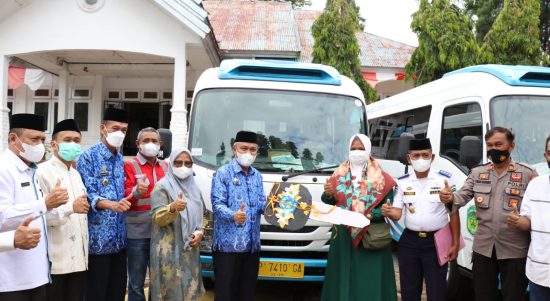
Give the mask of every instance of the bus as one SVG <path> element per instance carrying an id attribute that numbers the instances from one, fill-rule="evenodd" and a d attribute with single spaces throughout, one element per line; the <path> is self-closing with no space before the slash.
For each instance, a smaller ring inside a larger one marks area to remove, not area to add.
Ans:
<path id="1" fill-rule="evenodd" d="M 259 147 L 258 154 L 253 166 L 262 173 L 266 196 L 275 182 L 299 183 L 309 190 L 313 201 L 320 201 L 324 183 L 336 166 L 347 158 L 348 139 L 355 133 L 367 133 L 367 124 L 364 97 L 359 87 L 350 79 L 338 73 L 336 69 L 324 65 L 284 61 L 240 60 L 224 60 L 219 67 L 205 70 L 197 81 L 191 106 L 188 143 L 194 162 L 195 179 L 201 190 L 204 199 L 209 222 L 201 249 L 202 276 L 207 279 L 214 277 L 211 252 L 213 222 L 210 195 L 212 178 L 218 167 L 230 162 L 233 158 L 232 147 L 235 134 L 241 130 L 253 131 L 258 134 Z M 331 225 L 310 219 L 302 229 L 292 232 L 268 224 L 262 216 L 261 227 L 261 247 L 259 279 L 274 280 L 323 281 L 331 232 Z M 280 267 L 279 271 L 273 271 L 272 266 Z"/>
<path id="2" fill-rule="evenodd" d="M 436 159 L 432 165 L 432 169 L 450 171 L 457 182 L 457 188 L 461 187 L 472 167 L 487 161 L 484 134 L 493 126 L 502 126 L 512 129 L 516 136 L 516 146 L 512 154 L 513 160 L 525 162 L 536 168 L 539 174 L 548 173 L 548 168 L 543 155 L 545 151 L 545 141 L 550 132 L 550 119 L 547 115 L 550 110 L 550 68 L 529 66 L 479 65 L 461 69 L 445 74 L 442 78 L 367 106 L 368 121 L 372 144 L 372 155 L 379 160 L 382 168 L 396 178 L 404 174 L 407 169 L 405 156 L 407 151 L 408 140 L 414 138 L 430 138 Z M 449 279 L 449 290 L 455 290 L 457 296 L 466 291 L 463 284 L 471 277 L 471 263 L 473 239 L 477 230 L 476 207 L 473 200 L 460 209 L 461 231 L 465 241 L 465 247 L 459 254 L 456 264 L 451 264 Z M 392 224 L 392 236 L 397 241 L 404 228 L 401 222 Z"/>

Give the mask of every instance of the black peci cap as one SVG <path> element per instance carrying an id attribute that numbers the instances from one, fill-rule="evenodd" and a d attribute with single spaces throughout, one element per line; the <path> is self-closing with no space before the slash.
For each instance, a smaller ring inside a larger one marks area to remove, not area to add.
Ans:
<path id="1" fill-rule="evenodd" d="M 119 122 L 128 123 L 128 115 L 127 111 L 123 109 L 113 108 L 107 108 L 104 113 L 104 116 L 103 120 L 114 121 Z"/>
<path id="2" fill-rule="evenodd" d="M 236 142 L 240 142 L 253 143 L 257 144 L 257 134 L 253 132 L 247 131 L 239 131 L 236 136 L 235 141 Z"/>
<path id="3" fill-rule="evenodd" d="M 22 113 L 24 114 L 15 114 L 10 117 L 10 123 L 9 130 L 16 128 L 29 129 L 40 131 L 45 131 L 46 127 L 45 120 L 43 116 L 34 114 Z"/>
<path id="4" fill-rule="evenodd" d="M 427 138 L 423 138 L 425 139 L 416 139 L 410 140 L 409 150 L 411 151 L 418 150 L 425 150 L 432 149 L 432 147 L 429 139 Z"/>
<path id="5" fill-rule="evenodd" d="M 59 122 L 54 126 L 54 131 L 53 129 L 52 135 L 54 135 L 62 131 L 73 131 L 81 133 L 78 125 L 74 119 L 66 119 Z"/>

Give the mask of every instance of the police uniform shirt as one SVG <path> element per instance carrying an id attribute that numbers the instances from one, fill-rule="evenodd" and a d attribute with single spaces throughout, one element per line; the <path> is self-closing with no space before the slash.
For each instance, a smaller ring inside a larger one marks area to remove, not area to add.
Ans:
<path id="1" fill-rule="evenodd" d="M 475 200 L 471 206 L 475 206 L 478 226 L 473 245 L 473 251 L 486 257 L 492 257 L 493 247 L 495 248 L 497 259 L 526 258 L 530 237 L 529 232 L 509 228 L 506 223 L 507 217 L 515 204 L 520 211 L 525 190 L 530 180 L 537 175 L 535 170 L 530 166 L 524 163 L 511 161 L 506 171 L 498 175 L 492 163 L 479 166 L 472 169 L 462 188 L 454 194 L 454 206 L 461 207 L 467 204 L 471 199 Z"/>
<path id="2" fill-rule="evenodd" d="M 421 231 L 430 232 L 439 230 L 449 222 L 447 207 L 439 200 L 439 191 L 444 188 L 444 181 L 447 180 L 450 186 L 453 186 L 452 180 L 449 173 L 444 171 L 436 172 L 430 170 L 424 184 L 416 176 L 415 172 L 399 177 L 397 183 L 397 191 L 394 197 L 393 207 L 402 208 L 404 216 L 404 222 L 407 229 L 414 231 Z"/>
<path id="3" fill-rule="evenodd" d="M 520 214 L 529 218 L 531 222 L 531 240 L 529 248 L 526 266 L 526 276 L 533 282 L 541 286 L 550 288 L 550 175 L 540 176 L 532 180 L 529 184 L 523 198 Z"/>
<path id="4" fill-rule="evenodd" d="M 28 215 L 37 215 L 47 210 L 34 169 L 30 167 L 11 151 L 7 149 L 0 157 L 0 213 L 2 220 L 0 227 L 0 232 L 15 230 Z M 32 289 L 43 285 L 49 282 L 49 265 L 47 255 L 47 241 L 44 218 L 40 217 L 29 224 L 33 227 L 40 228 L 42 236 L 38 245 L 30 250 L 23 250 L 17 249 L 0 253 L 0 292 L 18 291 Z"/>

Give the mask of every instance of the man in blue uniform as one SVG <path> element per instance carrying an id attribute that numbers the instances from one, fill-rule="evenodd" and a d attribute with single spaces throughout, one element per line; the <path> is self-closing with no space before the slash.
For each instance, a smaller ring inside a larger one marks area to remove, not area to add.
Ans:
<path id="1" fill-rule="evenodd" d="M 229 164 L 223 166 L 218 169 L 212 182 L 211 198 L 213 206 L 214 216 L 213 259 L 216 280 L 215 291 L 215 301 L 253 301 L 259 266 L 260 238 L 260 222 L 266 200 L 261 173 L 251 166 L 258 152 L 257 136 L 254 132 L 241 131 L 237 133 L 233 149 L 235 157 Z"/>
<path id="2" fill-rule="evenodd" d="M 430 167 L 435 157 L 429 139 L 418 139 L 410 141 L 408 160 L 415 171 L 399 178 L 397 192 L 394 197 L 393 207 L 388 201 L 382 208 L 382 214 L 394 220 L 399 220 L 405 211 L 405 229 L 399 241 L 399 252 L 398 257 L 400 274 L 401 292 L 403 301 L 420 301 L 424 278 L 426 282 L 426 289 L 428 300 L 445 300 L 447 268 L 447 263 L 440 265 L 435 245 L 434 234 L 449 224 L 449 210 L 439 199 L 439 191 L 445 187 L 453 187 L 451 175 L 444 171 L 432 171 Z M 446 252 L 448 261 L 456 259 L 458 253 L 460 229 L 458 210 L 450 218 L 453 245 Z"/>
<path id="3" fill-rule="evenodd" d="M 79 158 L 77 168 L 85 184 L 91 209 L 88 214 L 89 236 L 89 263 L 87 291 L 87 300 L 101 301 L 106 300 L 124 300 L 126 291 L 127 275 L 126 248 L 126 229 L 124 212 L 130 208 L 131 204 L 124 195 L 124 180 L 123 157 L 117 149 L 122 145 L 128 126 L 128 119 L 126 110 L 108 108 L 104 115 L 104 122 L 100 125 L 101 141 L 81 154 Z"/>

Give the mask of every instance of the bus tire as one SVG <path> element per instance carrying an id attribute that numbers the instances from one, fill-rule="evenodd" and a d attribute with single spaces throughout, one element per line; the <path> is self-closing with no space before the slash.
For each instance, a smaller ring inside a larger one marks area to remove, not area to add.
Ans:
<path id="1" fill-rule="evenodd" d="M 449 273 L 447 283 L 447 301 L 453 301 L 474 300 L 473 282 L 471 278 L 463 274 L 461 270 L 456 261 L 449 262 Z"/>

